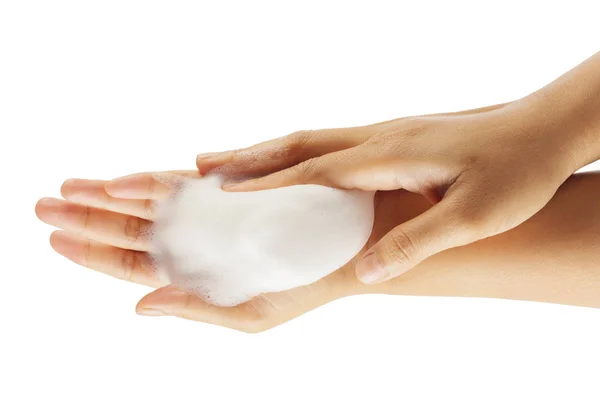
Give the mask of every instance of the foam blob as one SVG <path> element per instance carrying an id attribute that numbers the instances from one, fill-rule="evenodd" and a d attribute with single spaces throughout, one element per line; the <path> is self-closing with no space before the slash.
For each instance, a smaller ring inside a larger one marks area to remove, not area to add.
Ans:
<path id="1" fill-rule="evenodd" d="M 210 176 L 202 179 L 179 178 L 170 182 L 175 191 L 173 197 L 158 204 L 158 214 L 152 239 L 153 256 L 160 274 L 172 283 L 193 291 L 207 302 L 221 306 L 235 306 L 265 292 L 277 292 L 313 283 L 346 264 L 362 249 L 371 233 L 374 217 L 373 192 L 345 191 L 318 185 L 302 185 L 252 192 L 226 192 L 221 189 L 223 179 L 219 176 Z"/>

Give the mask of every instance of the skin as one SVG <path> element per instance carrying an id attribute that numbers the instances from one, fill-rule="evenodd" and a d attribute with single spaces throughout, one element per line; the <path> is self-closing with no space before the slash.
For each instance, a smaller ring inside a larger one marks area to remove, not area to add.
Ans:
<path id="1" fill-rule="evenodd" d="M 600 173 L 577 174 L 569 178 L 545 207 L 524 223 L 509 231 L 468 245 L 440 252 L 403 275 L 382 283 L 367 285 L 359 281 L 354 272 L 356 264 L 367 250 L 395 227 L 431 209 L 432 204 L 422 196 L 402 190 L 378 192 L 375 199 L 376 213 L 374 229 L 368 244 L 352 261 L 328 276 L 310 285 L 278 293 L 267 293 L 237 307 L 223 308 L 207 304 L 191 294 L 159 280 L 152 271 L 148 255 L 149 245 L 143 233 L 151 229 L 156 201 L 166 197 L 170 189 L 154 173 L 142 173 L 110 181 L 71 179 L 63 184 L 61 193 L 65 200 L 44 198 L 36 204 L 36 214 L 43 221 L 60 229 L 51 235 L 50 242 L 55 251 L 78 264 L 115 277 L 158 289 L 141 299 L 135 310 L 142 315 L 169 315 L 223 326 L 247 332 L 259 332 L 273 327 L 329 302 L 347 296 L 374 293 L 439 296 L 485 297 L 537 301 L 600 308 L 600 247 L 598 240 L 600 229 L 600 210 L 597 205 L 600 194 Z M 197 171 L 179 172 L 172 173 L 200 177 Z"/>
<path id="2" fill-rule="evenodd" d="M 400 275 L 437 253 L 468 244 L 506 232 L 528 220 L 546 206 L 561 185 L 578 169 L 600 158 L 600 52 L 555 81 L 528 96 L 510 103 L 466 112 L 404 118 L 361 127 L 297 132 L 291 135 L 244 149 L 197 156 L 198 171 L 203 174 L 222 167 L 262 176 L 239 183 L 224 186 L 224 190 L 237 191 L 260 190 L 299 184 L 313 183 L 348 189 L 388 191 L 402 189 L 422 195 L 434 206 L 392 228 L 367 251 L 356 267 L 357 276 L 365 283 L 378 283 Z"/>

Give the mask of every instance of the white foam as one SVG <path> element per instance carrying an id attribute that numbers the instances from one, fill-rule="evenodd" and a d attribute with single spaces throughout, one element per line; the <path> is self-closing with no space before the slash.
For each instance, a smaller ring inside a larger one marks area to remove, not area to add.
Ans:
<path id="1" fill-rule="evenodd" d="M 303 185 L 253 192 L 226 192 L 221 189 L 222 177 L 210 176 L 203 179 L 186 179 L 178 188 L 174 196 L 158 205 L 158 216 L 153 234 L 153 257 L 156 261 L 159 272 L 170 282 L 191 290 L 208 302 L 221 306 L 233 306 L 244 302 L 262 293 L 281 291 L 313 283 L 344 265 L 354 257 L 366 243 L 373 226 L 374 212 L 372 192 L 346 191 L 315 185 Z"/>

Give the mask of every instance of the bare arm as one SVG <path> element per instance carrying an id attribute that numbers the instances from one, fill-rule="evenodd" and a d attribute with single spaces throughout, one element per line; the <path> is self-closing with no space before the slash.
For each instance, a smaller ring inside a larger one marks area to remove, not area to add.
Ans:
<path id="1" fill-rule="evenodd" d="M 600 307 L 600 172 L 576 174 L 565 182 L 548 205 L 529 220 L 511 231 L 466 246 L 448 250 L 432 257 L 404 275 L 378 285 L 370 286 L 358 284 L 353 288 L 356 292 L 444 296 L 487 297 L 537 301 L 595 307 Z M 387 217 L 379 218 L 373 240 L 382 235 L 397 224 L 412 218 L 430 206 L 422 197 L 407 192 L 381 193 L 378 208 Z"/>

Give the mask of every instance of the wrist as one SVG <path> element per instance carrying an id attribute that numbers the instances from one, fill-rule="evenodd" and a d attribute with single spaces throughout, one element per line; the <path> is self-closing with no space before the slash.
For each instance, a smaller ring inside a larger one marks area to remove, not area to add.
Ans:
<path id="1" fill-rule="evenodd" d="M 520 130 L 528 132 L 528 140 L 534 141 L 544 157 L 540 161 L 546 160 L 549 171 L 556 173 L 561 182 L 581 168 L 600 158 L 600 113 L 593 109 L 587 104 L 582 104 L 563 94 L 559 97 L 556 93 L 548 93 L 542 90 L 515 102 L 509 106 L 516 112 L 510 113 L 514 119 L 520 121 Z"/>

